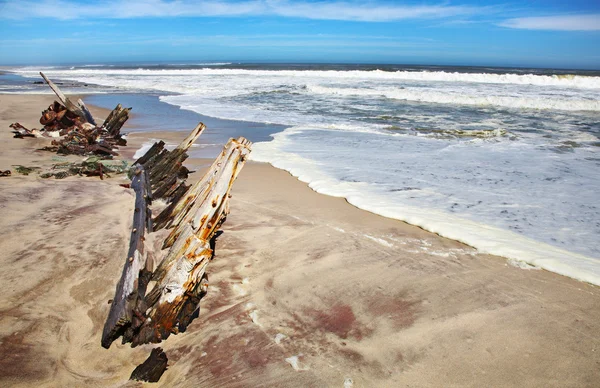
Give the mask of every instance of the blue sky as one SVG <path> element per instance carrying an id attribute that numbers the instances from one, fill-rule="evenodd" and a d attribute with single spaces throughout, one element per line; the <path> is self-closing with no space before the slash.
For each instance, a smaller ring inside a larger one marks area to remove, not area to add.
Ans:
<path id="1" fill-rule="evenodd" d="M 84 1 L 70 0 L 0 0 L 0 65 L 30 64 L 180 61 L 209 61 L 374 63 L 548 67 L 600 69 L 600 1 L 538 1 L 496 2 L 471 0 L 457 1 L 364 1 L 214 0 L 210 1 L 128 0 Z"/>

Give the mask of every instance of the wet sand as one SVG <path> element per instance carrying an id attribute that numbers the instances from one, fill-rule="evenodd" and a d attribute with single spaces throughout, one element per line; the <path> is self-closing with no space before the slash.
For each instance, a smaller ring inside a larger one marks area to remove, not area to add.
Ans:
<path id="1" fill-rule="evenodd" d="M 201 387 L 297 387 L 341 387 L 352 382 L 354 387 L 493 387 L 594 387 L 600 379 L 600 288 L 542 270 L 514 268 L 503 258 L 480 254 L 474 249 L 398 221 L 387 219 L 355 208 L 341 199 L 319 195 L 285 172 L 265 164 L 249 162 L 234 185 L 231 212 L 218 240 L 215 259 L 208 268 L 209 292 L 202 302 L 200 315 L 186 331 L 161 343 L 169 358 L 169 368 L 156 386 Z M 0 264 L 0 283 L 6 287 L 0 298 L 0 386 L 139 386 L 127 380 L 134 367 L 145 359 L 154 345 L 136 348 L 115 344 L 107 351 L 100 346 L 101 331 L 126 254 L 133 203 L 133 193 L 119 186 L 123 179 L 73 178 L 50 180 L 18 175 L 0 179 Z M 50 104 L 52 96 L 0 95 L 0 171 L 15 165 L 50 165 L 54 154 L 35 151 L 42 139 L 12 139 L 7 125 L 17 120 L 26 126 L 38 126 L 39 112 Z M 131 155 L 149 136 L 177 143 L 186 132 L 133 134 L 123 155 Z M 189 163 L 199 174 L 208 161 L 193 158 Z"/>

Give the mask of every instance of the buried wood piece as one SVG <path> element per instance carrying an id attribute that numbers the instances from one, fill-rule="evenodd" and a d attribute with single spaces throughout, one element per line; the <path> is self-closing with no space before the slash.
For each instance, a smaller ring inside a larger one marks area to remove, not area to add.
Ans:
<path id="1" fill-rule="evenodd" d="M 140 272 L 144 270 L 146 264 L 145 233 L 148 226 L 148 220 L 152 218 L 148 213 L 148 205 L 151 199 L 148 184 L 147 173 L 142 166 L 137 166 L 131 185 L 136 194 L 130 245 L 127 257 L 120 280 L 116 287 L 115 296 L 112 301 L 108 317 L 105 323 L 102 336 L 102 347 L 110 348 L 111 343 L 132 326 L 141 324 L 141 316 L 145 310 L 141 304 L 138 296 Z"/>
<path id="2" fill-rule="evenodd" d="M 189 215 L 179 227 L 177 236 L 167 255 L 159 265 L 152 277 L 152 281 L 156 282 L 153 289 L 147 294 L 146 301 L 149 308 L 146 312 L 146 319 L 132 340 L 132 346 L 151 342 L 155 343 L 164 340 L 171 334 L 176 334 L 186 328 L 194 311 L 198 308 L 199 301 L 206 292 L 207 286 L 204 282 L 206 268 L 213 257 L 214 252 L 211 248 L 211 241 L 228 214 L 229 208 L 228 204 L 230 191 L 235 179 L 244 165 L 250 150 L 250 143 L 241 138 L 231 142 L 233 150 L 219 168 L 216 174 L 208 180 L 208 188 L 193 199 L 188 211 Z"/>
<path id="3" fill-rule="evenodd" d="M 152 349 L 150 356 L 141 364 L 136 367 L 130 376 L 130 380 L 144 381 L 149 382 L 158 382 L 160 378 L 167 368 L 168 358 L 161 347 Z"/>

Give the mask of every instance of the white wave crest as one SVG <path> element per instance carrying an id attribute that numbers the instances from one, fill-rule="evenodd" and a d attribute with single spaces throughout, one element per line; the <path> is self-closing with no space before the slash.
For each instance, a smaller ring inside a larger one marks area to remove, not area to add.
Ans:
<path id="1" fill-rule="evenodd" d="M 600 77 L 573 75 L 553 75 L 511 74 L 467 73 L 436 71 L 399 71 L 393 72 L 377 70 L 366 71 L 362 70 L 348 70 L 344 71 L 330 70 L 259 70 L 237 69 L 215 69 L 211 68 L 199 69 L 88 69 L 57 70 L 48 67 L 48 76 L 96 76 L 100 75 L 139 76 L 264 76 L 270 77 L 275 76 L 301 78 L 312 77 L 330 79 L 339 79 L 343 78 L 373 80 L 406 81 L 428 81 L 497 84 L 505 84 L 551 86 L 586 89 L 600 89 Z M 23 68 L 13 70 L 24 76 L 37 77 L 39 69 Z"/>
<path id="2" fill-rule="evenodd" d="M 496 106 L 521 109 L 559 110 L 574 111 L 600 111 L 600 100 L 590 100 L 541 97 L 521 96 L 499 96 L 495 95 L 477 96 L 456 93 L 438 92 L 413 88 L 408 89 L 375 89 L 337 88 L 315 85 L 308 85 L 307 90 L 315 94 L 349 96 L 367 96 L 372 97 L 380 96 L 388 98 L 409 101 L 446 104 L 452 104 L 476 106 Z"/>

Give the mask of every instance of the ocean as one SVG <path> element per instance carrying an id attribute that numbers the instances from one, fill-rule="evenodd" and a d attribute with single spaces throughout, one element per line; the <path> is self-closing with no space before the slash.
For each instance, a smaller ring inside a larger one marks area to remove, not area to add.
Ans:
<path id="1" fill-rule="evenodd" d="M 178 114 L 192 126 L 197 114 L 227 121 L 232 135 L 238 127 L 256 135 L 251 158 L 288 171 L 317 192 L 343 198 L 359 208 L 409 223 L 477 248 L 480 252 L 499 255 L 518 263 L 525 263 L 600 286 L 600 71 L 428 66 L 293 64 L 180 63 L 173 64 L 100 65 L 14 68 L 0 80 L 0 92 L 34 92 L 40 88 L 31 84 L 41 70 L 52 79 L 62 82 L 66 92 L 97 94 L 86 101 L 102 105 L 107 93 L 119 93 L 149 106 L 134 106 L 134 112 L 150 113 L 146 126 L 150 129 L 169 129 Z M 170 113 L 151 116 L 158 108 Z"/>

